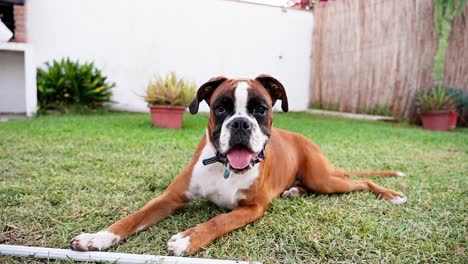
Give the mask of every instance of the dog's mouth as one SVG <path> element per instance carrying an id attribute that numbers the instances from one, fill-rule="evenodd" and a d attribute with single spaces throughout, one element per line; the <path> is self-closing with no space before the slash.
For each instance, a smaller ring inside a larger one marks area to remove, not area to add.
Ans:
<path id="1" fill-rule="evenodd" d="M 236 172 L 242 172 L 248 169 L 252 163 L 253 159 L 257 157 L 258 153 L 256 153 L 252 151 L 247 147 L 243 145 L 239 144 L 234 146 L 233 146 L 226 154 L 230 167 Z"/>

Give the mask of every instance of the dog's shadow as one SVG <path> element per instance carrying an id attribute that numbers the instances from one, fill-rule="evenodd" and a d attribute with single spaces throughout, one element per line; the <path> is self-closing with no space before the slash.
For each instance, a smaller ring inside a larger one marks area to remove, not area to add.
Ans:
<path id="1" fill-rule="evenodd" d="M 221 208 L 217 206 L 213 203 L 207 200 L 201 199 L 199 200 L 193 201 L 188 204 L 183 208 L 178 210 L 169 217 L 167 218 L 179 218 L 181 217 L 186 220 L 195 219 L 194 221 L 200 221 L 204 222 L 209 220 L 214 217 L 220 214 L 229 212 L 231 210 Z M 194 223 L 197 224 L 199 223 Z"/>

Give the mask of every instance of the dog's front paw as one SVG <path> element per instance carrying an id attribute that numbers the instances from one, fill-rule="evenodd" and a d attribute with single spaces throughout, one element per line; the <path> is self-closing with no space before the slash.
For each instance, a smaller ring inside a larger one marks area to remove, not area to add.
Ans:
<path id="1" fill-rule="evenodd" d="M 392 203 L 397 205 L 404 204 L 408 201 L 406 200 L 408 200 L 406 196 L 401 195 L 401 196 L 396 197 L 389 200 Z"/>
<path id="2" fill-rule="evenodd" d="M 184 253 L 188 253 L 189 252 L 190 236 L 186 235 L 183 233 L 179 233 L 171 237 L 167 244 L 168 250 L 171 255 L 179 256 Z"/>
<path id="3" fill-rule="evenodd" d="M 71 249 L 79 251 L 101 251 L 105 250 L 114 245 L 119 241 L 120 237 L 110 232 L 106 231 L 102 231 L 95 233 L 91 234 L 87 233 L 83 233 L 77 236 L 70 241 L 70 245 Z"/>

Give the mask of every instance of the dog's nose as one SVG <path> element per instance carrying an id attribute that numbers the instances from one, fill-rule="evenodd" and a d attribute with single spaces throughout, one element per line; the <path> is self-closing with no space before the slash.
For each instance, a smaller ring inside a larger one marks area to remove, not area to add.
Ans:
<path id="1" fill-rule="evenodd" d="M 229 126 L 232 130 L 239 131 L 246 131 L 250 130 L 252 126 L 251 125 L 250 121 L 248 119 L 241 117 L 237 117 L 230 122 Z"/>

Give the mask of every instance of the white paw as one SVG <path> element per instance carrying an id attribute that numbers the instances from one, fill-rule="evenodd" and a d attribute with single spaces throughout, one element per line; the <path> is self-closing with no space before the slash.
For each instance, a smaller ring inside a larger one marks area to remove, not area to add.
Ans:
<path id="1" fill-rule="evenodd" d="M 84 251 L 102 251 L 114 245 L 119 241 L 120 237 L 110 232 L 106 231 L 101 231 L 94 234 L 84 233 L 80 234 L 70 241 L 70 246 L 73 250 Z"/>
<path id="2" fill-rule="evenodd" d="M 290 198 L 294 197 L 299 196 L 300 192 L 298 188 L 296 187 L 291 187 L 290 189 L 283 191 L 282 196 L 282 197 L 286 198 Z"/>
<path id="3" fill-rule="evenodd" d="M 399 177 L 406 176 L 406 174 L 402 172 L 398 172 L 400 171 L 396 172 L 396 176 Z"/>
<path id="4" fill-rule="evenodd" d="M 403 196 L 401 197 L 397 197 L 389 200 L 391 203 L 396 204 L 398 205 L 403 204 L 407 202 L 407 197 Z"/>
<path id="5" fill-rule="evenodd" d="M 188 236 L 184 237 L 182 233 L 179 233 L 171 237 L 167 244 L 169 252 L 174 255 L 176 256 L 180 256 L 181 254 L 186 252 L 189 244 L 190 242 L 190 236 Z"/>

